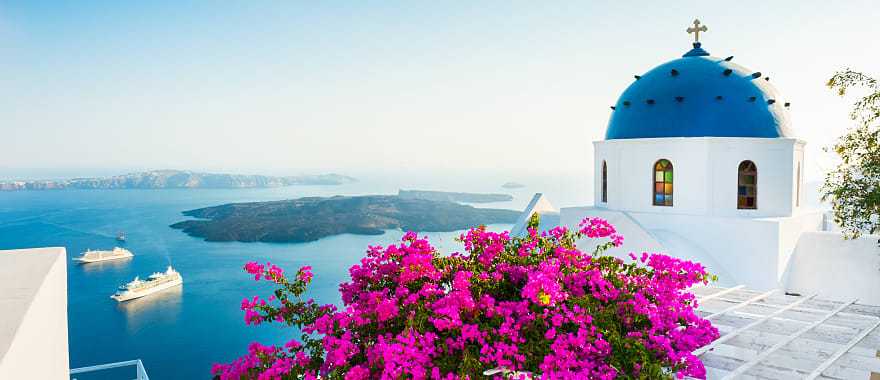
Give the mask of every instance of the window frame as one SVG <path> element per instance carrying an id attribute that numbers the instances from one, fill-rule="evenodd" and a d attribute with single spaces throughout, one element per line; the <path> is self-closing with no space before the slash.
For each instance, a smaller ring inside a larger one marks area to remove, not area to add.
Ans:
<path id="1" fill-rule="evenodd" d="M 751 160 L 744 160 L 739 163 L 737 170 L 737 210 L 758 210 L 758 169 L 756 164 Z M 753 177 L 750 183 L 744 179 L 748 176 Z M 751 205 L 749 205 L 749 199 L 751 199 Z"/>
<path id="2" fill-rule="evenodd" d="M 652 182 L 652 205 L 662 207 L 674 207 L 674 166 L 671 160 L 663 158 L 653 162 L 651 174 Z M 658 173 L 662 173 L 661 180 L 658 182 Z M 658 192 L 658 185 L 662 185 L 662 190 Z M 662 162 L 666 162 L 664 166 L 660 167 Z M 662 196 L 662 200 L 659 199 L 658 196 Z"/>
<path id="3" fill-rule="evenodd" d="M 601 174 L 601 199 L 600 197 L 602 203 L 607 203 L 608 195 L 608 182 L 607 165 L 607 161 L 603 159 L 602 163 Z"/>

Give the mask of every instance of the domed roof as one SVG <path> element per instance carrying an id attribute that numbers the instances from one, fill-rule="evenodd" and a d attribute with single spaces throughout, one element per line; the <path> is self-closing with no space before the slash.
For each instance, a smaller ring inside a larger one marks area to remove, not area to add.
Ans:
<path id="1" fill-rule="evenodd" d="M 657 138 L 670 137 L 746 137 L 775 138 L 792 136 L 789 124 L 788 105 L 769 82 L 769 78 L 732 62 L 730 57 L 723 59 L 711 56 L 700 47 L 700 43 L 694 43 L 694 48 L 682 57 L 660 65 L 639 77 L 624 91 L 613 108 L 605 139 Z"/>

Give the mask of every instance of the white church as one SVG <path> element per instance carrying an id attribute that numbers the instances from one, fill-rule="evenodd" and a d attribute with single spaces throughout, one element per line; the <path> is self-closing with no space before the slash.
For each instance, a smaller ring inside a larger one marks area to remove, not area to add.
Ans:
<path id="1" fill-rule="evenodd" d="M 594 206 L 556 209 L 548 198 L 537 193 L 511 232 L 522 235 L 526 221 L 534 213 L 541 215 L 542 229 L 563 225 L 573 229 L 585 217 L 603 217 L 611 222 L 625 238 L 624 245 L 610 253 L 625 258 L 631 252 L 657 252 L 699 262 L 719 277 L 720 286 L 744 285 L 753 289 L 779 289 L 791 294 L 817 293 L 834 298 L 858 297 L 859 301 L 880 306 L 880 250 L 877 235 L 846 241 L 825 211 L 805 209 L 803 199 L 804 141 L 797 138 L 789 117 L 790 102 L 770 84 L 768 75 L 739 65 L 733 56 L 713 57 L 695 41 L 690 51 L 635 77 L 613 105 L 604 140 L 594 142 Z M 696 41 L 705 29 L 695 22 Z M 580 248 L 591 251 L 588 241 L 583 241 Z"/>

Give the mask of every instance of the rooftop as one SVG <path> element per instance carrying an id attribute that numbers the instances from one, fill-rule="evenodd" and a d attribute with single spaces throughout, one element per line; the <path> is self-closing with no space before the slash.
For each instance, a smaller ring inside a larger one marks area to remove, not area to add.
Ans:
<path id="1" fill-rule="evenodd" d="M 694 43 L 695 48 L 682 57 L 662 64 L 643 74 L 635 75 L 635 79 L 614 104 L 605 139 L 659 138 L 668 137 L 748 137 L 767 138 L 792 137 L 788 114 L 789 104 L 770 83 L 770 78 L 760 72 L 751 70 L 733 62 L 733 57 L 721 58 L 706 55 L 698 43 Z"/>

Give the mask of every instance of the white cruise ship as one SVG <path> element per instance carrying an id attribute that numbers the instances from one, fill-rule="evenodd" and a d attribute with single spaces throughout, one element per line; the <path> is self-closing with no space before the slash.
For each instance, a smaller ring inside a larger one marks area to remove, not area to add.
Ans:
<path id="1" fill-rule="evenodd" d="M 92 263 L 104 261 L 121 259 L 133 257 L 133 254 L 128 250 L 123 248 L 115 247 L 112 251 L 100 250 L 88 250 L 84 252 L 78 257 L 77 257 L 72 260 L 82 263 Z"/>
<path id="2" fill-rule="evenodd" d="M 162 273 L 156 272 L 149 276 L 147 280 L 141 280 L 137 277 L 132 281 L 120 287 L 118 291 L 110 297 L 118 301 L 122 302 L 138 298 L 159 292 L 173 287 L 182 285 L 182 276 L 170 266 Z"/>

